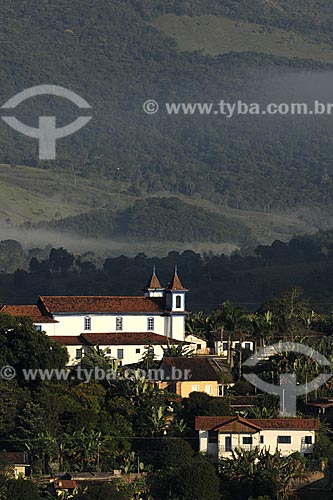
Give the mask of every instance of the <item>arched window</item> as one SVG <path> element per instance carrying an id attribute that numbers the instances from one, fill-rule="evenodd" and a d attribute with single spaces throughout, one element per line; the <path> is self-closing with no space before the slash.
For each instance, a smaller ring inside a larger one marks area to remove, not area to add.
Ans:
<path id="1" fill-rule="evenodd" d="M 178 295 L 176 297 L 176 308 L 181 308 L 181 297 L 182 296 Z"/>
<path id="2" fill-rule="evenodd" d="M 153 331 L 154 329 L 154 319 L 153 317 L 149 317 L 147 321 L 147 328 L 149 331 Z"/>
<path id="3" fill-rule="evenodd" d="M 91 330 L 91 317 L 87 316 L 84 319 L 84 330 Z"/>

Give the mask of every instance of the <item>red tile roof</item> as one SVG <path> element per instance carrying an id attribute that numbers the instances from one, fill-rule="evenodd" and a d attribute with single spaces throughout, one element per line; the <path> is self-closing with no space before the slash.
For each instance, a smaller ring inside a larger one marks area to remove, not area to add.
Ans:
<path id="1" fill-rule="evenodd" d="M 168 286 L 169 291 L 170 290 L 181 291 L 185 291 L 188 289 L 185 289 L 181 282 L 177 272 L 177 270 L 175 270 L 174 275 L 171 281 Z"/>
<path id="2" fill-rule="evenodd" d="M 39 301 L 46 311 L 51 314 L 62 313 L 123 313 L 160 313 L 164 311 L 161 300 L 153 299 L 140 296 L 128 296 L 124 297 L 114 296 L 40 296 Z"/>
<path id="3" fill-rule="evenodd" d="M 63 479 L 58 479 L 54 480 L 54 483 L 56 490 L 67 490 L 76 489 L 77 487 L 77 481 L 73 480 Z"/>
<path id="4" fill-rule="evenodd" d="M 150 279 L 146 287 L 148 289 L 163 289 L 157 276 L 154 270 Z"/>
<path id="5" fill-rule="evenodd" d="M 168 339 L 167 337 L 150 332 L 137 333 L 127 332 L 122 332 L 120 333 L 84 333 L 79 336 L 54 336 L 50 337 L 53 341 L 62 345 L 100 345 L 104 346 L 121 345 L 150 345 L 148 344 L 167 346 L 168 340 L 176 344 L 180 344 L 180 341 Z"/>
<path id="6" fill-rule="evenodd" d="M 195 430 L 208 430 L 217 429 L 233 421 L 238 421 L 245 424 L 255 426 L 263 430 L 266 429 L 279 429 L 302 430 L 319 430 L 319 420 L 317 419 L 282 418 L 258 419 L 245 419 L 241 417 L 227 416 L 197 416 L 195 422 Z"/>
<path id="7" fill-rule="evenodd" d="M 3 313 L 8 314 L 12 316 L 19 317 L 30 317 L 33 323 L 59 323 L 55 320 L 49 316 L 43 314 L 37 305 L 5 305 L 1 307 L 0 312 Z"/>
<path id="8" fill-rule="evenodd" d="M 186 370 L 190 370 L 190 377 L 191 381 L 215 381 L 222 382 L 224 379 L 229 378 L 230 374 L 221 369 L 210 359 L 206 357 L 200 357 L 194 356 L 192 357 L 165 357 L 160 364 L 160 368 L 162 369 L 165 376 L 165 380 L 172 380 L 172 375 L 175 369 L 179 369 L 184 375 Z"/>
<path id="9" fill-rule="evenodd" d="M 159 345 L 167 345 L 169 339 L 167 337 L 151 332 L 140 332 L 136 333 L 128 332 L 129 333 L 124 332 L 120 333 L 94 333 L 82 334 L 82 336 L 86 341 L 92 345 L 146 345 L 150 344 Z M 173 343 L 180 344 L 181 342 L 176 340 L 172 340 Z"/>

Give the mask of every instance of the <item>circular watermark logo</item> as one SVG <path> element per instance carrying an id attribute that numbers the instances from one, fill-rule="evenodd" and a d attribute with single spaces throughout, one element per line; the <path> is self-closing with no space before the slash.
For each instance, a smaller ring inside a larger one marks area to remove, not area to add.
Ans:
<path id="1" fill-rule="evenodd" d="M 297 385 L 296 373 L 285 373 L 280 375 L 280 385 L 278 386 L 264 381 L 254 374 L 243 374 L 244 378 L 257 388 L 267 393 L 279 396 L 280 400 L 280 412 L 282 416 L 296 416 L 296 406 L 297 396 L 305 395 L 317 389 L 328 381 L 332 376 L 332 374 L 320 374 L 310 382 L 302 385 Z M 267 359 L 272 356 L 284 353 L 294 353 L 306 356 L 319 366 L 323 367 L 331 365 L 330 361 L 317 351 L 310 347 L 303 344 L 291 342 L 281 342 L 281 343 L 266 347 L 260 350 L 253 356 L 248 359 L 242 366 L 253 367 L 260 362 Z"/>
<path id="2" fill-rule="evenodd" d="M 153 100 L 147 100 L 143 105 L 143 109 L 145 113 L 151 115 L 156 114 L 159 110 L 159 105 L 157 101 Z"/>
<path id="3" fill-rule="evenodd" d="M 1 379 L 4 380 L 9 381 L 13 380 L 16 376 L 16 371 L 14 367 L 9 366 L 5 366 L 0 369 L 0 381 Z"/>

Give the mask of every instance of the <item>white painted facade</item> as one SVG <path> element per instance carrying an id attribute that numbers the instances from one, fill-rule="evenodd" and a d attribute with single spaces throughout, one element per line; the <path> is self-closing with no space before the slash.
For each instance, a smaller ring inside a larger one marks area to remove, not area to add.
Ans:
<path id="1" fill-rule="evenodd" d="M 58 323 L 34 323 L 49 336 L 77 336 L 83 333 L 95 333 L 128 332 L 130 333 L 151 331 L 157 334 L 177 340 L 181 341 L 185 341 L 185 315 L 176 313 L 168 315 L 156 314 L 136 314 L 132 313 L 114 314 L 98 314 L 94 313 L 90 314 L 74 314 L 65 313 L 61 314 L 55 314 L 51 316 Z M 117 318 L 121 318 L 122 328 L 117 330 Z M 85 329 L 87 317 L 90 319 L 90 329 Z M 152 317 L 154 325 L 153 329 L 149 328 L 149 321 Z"/>
<path id="2" fill-rule="evenodd" d="M 214 344 L 215 354 L 219 356 L 227 357 L 228 355 L 229 346 L 229 342 L 226 340 L 215 340 Z M 240 345 L 241 345 L 242 349 L 252 352 L 254 351 L 254 342 L 252 341 L 247 340 L 242 342 L 238 341 L 233 341 L 230 343 L 232 351 L 235 352 Z"/>
<path id="3" fill-rule="evenodd" d="M 316 431 L 304 429 L 264 429 L 254 433 L 248 433 L 244 432 L 240 433 L 220 432 L 217 433 L 217 443 L 215 435 L 210 433 L 213 431 L 203 430 L 199 430 L 199 446 L 200 452 L 212 454 L 218 458 L 232 458 L 232 452 L 236 449 L 244 449 L 248 450 L 256 448 L 266 450 L 273 454 L 277 449 L 284 457 L 294 452 L 298 452 L 304 455 L 312 453 L 316 438 Z"/>
<path id="4" fill-rule="evenodd" d="M 166 289 L 162 287 L 154 270 L 142 296 L 40 296 L 36 305 L 16 306 L 5 305 L 1 308 L 1 312 L 17 316 L 30 316 L 37 330 L 43 331 L 55 341 L 67 347 L 71 365 L 76 363 L 93 345 L 108 349 L 111 358 L 121 359 L 123 364 L 132 364 L 140 361 L 145 351 L 145 347 L 152 347 L 157 360 L 163 359 L 163 347 L 167 347 L 168 341 L 185 342 L 186 296 L 188 290 L 183 287 L 176 270 L 170 283 Z M 107 345 L 102 344 L 100 339 L 108 341 Z M 89 335 L 89 342 L 84 336 Z M 126 336 L 133 334 L 131 338 Z"/>
<path id="5" fill-rule="evenodd" d="M 109 357 L 113 359 L 119 359 L 123 365 L 129 365 L 139 363 L 146 351 L 146 346 L 142 345 L 127 345 L 100 345 L 99 348 Z M 88 353 L 91 347 L 83 344 L 81 345 L 67 345 L 66 347 L 68 352 L 69 358 L 68 366 L 73 366 L 80 362 L 83 356 Z M 163 357 L 163 347 L 160 345 L 154 345 L 149 348 L 154 350 L 155 359 L 160 361 Z"/>
<path id="6" fill-rule="evenodd" d="M 186 335 L 185 337 L 185 341 L 189 343 L 189 348 L 194 351 L 194 354 L 201 355 L 206 355 L 210 354 L 210 350 L 207 346 L 207 341 L 201 338 L 194 335 Z"/>

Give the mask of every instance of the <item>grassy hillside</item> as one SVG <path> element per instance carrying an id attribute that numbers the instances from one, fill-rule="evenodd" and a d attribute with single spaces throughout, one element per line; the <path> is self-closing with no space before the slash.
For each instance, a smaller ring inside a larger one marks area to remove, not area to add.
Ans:
<path id="1" fill-rule="evenodd" d="M 134 4 L 140 11 L 146 15 L 154 15 L 155 17 L 159 14 L 170 13 L 175 13 L 180 16 L 183 15 L 196 16 L 209 14 L 229 17 L 233 19 L 241 19 L 252 22 L 265 24 L 269 26 L 275 26 L 303 33 L 314 33 L 317 37 L 321 34 L 330 34 L 332 29 L 333 19 L 332 5 L 330 0 L 302 0 L 301 2 L 297 0 L 252 0 L 251 2 L 247 0 L 191 0 L 187 1 L 171 0 L 164 0 L 160 2 L 153 0 L 134 0 Z"/>
<path id="2" fill-rule="evenodd" d="M 311 59 L 333 64 L 333 45 L 316 39 L 311 35 L 302 35 L 298 33 L 264 25 L 209 15 L 190 17 L 167 14 L 158 18 L 153 25 L 167 35 L 176 38 L 178 49 L 188 51 L 201 50 L 205 53 L 215 55 L 233 52 L 254 52 L 286 57 L 290 58 Z"/>
<path id="3" fill-rule="evenodd" d="M 24 223 L 26 228 L 31 227 L 39 222 L 49 220 L 43 227 L 49 230 L 81 232 L 74 226 L 78 223 L 84 236 L 95 237 L 94 230 L 101 225 L 101 219 L 107 217 L 110 212 L 122 210 L 134 205 L 137 197 L 128 193 L 128 184 L 98 177 L 92 179 L 74 173 L 70 170 L 66 172 L 19 166 L 1 165 L 0 170 L 0 225 L 2 225 L 2 239 L 9 237 L 20 238 L 15 228 Z M 255 240 L 267 244 L 276 239 L 288 240 L 295 234 L 313 232 L 317 229 L 329 227 L 332 221 L 327 214 L 311 210 L 280 214 L 233 209 L 207 200 L 178 194 L 178 199 L 188 207 L 192 206 L 194 215 L 197 211 L 208 211 L 216 216 L 237 221 L 240 232 L 242 227 L 248 228 Z M 215 242 L 185 245 L 199 251 L 207 251 L 211 249 L 216 252 L 227 252 L 237 245 L 227 245 L 227 239 L 221 244 Z M 80 214 L 85 214 L 92 211 L 92 216 L 98 219 L 85 230 L 80 225 Z M 148 254 L 153 254 L 154 250 L 159 254 L 164 251 L 164 246 L 148 238 L 147 243 Z M 144 244 L 137 243 L 131 248 L 127 245 L 127 253 L 131 254 L 145 249 Z M 180 250 L 184 249 L 184 244 L 170 240 L 167 244 L 167 248 Z M 44 235 L 45 245 L 49 241 L 61 245 L 61 237 L 53 237 Z M 161 191 L 157 196 L 170 198 L 171 192 Z M 100 217 L 93 213 L 99 210 L 101 205 L 105 211 Z M 66 243 L 69 248 L 73 248 L 71 241 L 66 236 Z M 63 223 L 60 219 L 75 217 Z M 103 240 L 103 231 L 98 234 Z M 119 250 L 126 252 L 123 245 Z M 39 236 L 39 245 L 43 244 Z M 36 233 L 29 240 L 36 238 Z M 106 240 L 102 247 L 107 247 Z"/>
<path id="4" fill-rule="evenodd" d="M 134 202 L 135 197 L 128 194 L 128 185 L 108 179 L 91 178 L 76 174 L 72 171 L 47 170 L 39 168 L 1 164 L 0 169 L 0 205 L 1 209 L 0 216 L 0 223 L 20 224 L 70 216 L 84 212 L 97 206 L 117 210 L 125 207 Z"/>

